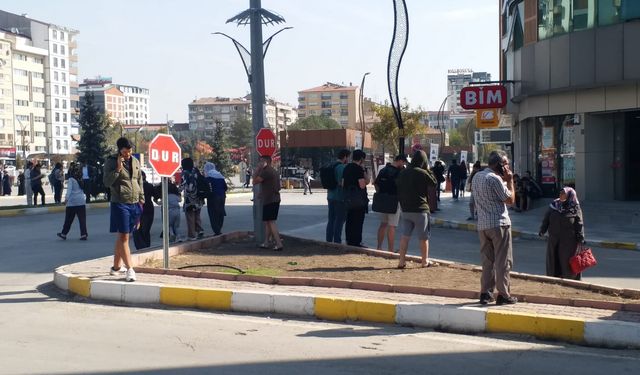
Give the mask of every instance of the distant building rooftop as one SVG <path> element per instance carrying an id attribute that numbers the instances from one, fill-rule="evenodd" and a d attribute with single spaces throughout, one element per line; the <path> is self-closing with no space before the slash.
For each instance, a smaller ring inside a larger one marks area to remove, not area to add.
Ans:
<path id="1" fill-rule="evenodd" d="M 336 91 L 355 90 L 359 87 L 357 86 L 347 86 L 335 84 L 335 83 L 328 82 L 320 86 L 300 91 L 298 92 L 301 93 L 314 92 L 325 91 L 323 92 L 330 91 Z"/>

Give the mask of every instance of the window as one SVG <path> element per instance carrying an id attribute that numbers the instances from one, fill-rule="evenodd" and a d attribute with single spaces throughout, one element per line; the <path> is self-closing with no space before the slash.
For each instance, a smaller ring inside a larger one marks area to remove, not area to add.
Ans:
<path id="1" fill-rule="evenodd" d="M 28 76 L 28 72 L 26 70 L 20 69 L 14 69 L 14 74 L 18 76 L 22 76 L 24 77 Z"/>
<path id="2" fill-rule="evenodd" d="M 60 120 L 60 113 L 56 112 L 55 115 L 55 122 L 59 122 Z"/>
<path id="3" fill-rule="evenodd" d="M 66 79 L 66 73 L 62 72 L 61 74 L 62 82 L 67 82 Z"/>
<path id="4" fill-rule="evenodd" d="M 15 84 L 14 86 L 14 90 L 17 91 L 28 91 L 29 89 L 29 87 L 25 85 Z"/>
<path id="5" fill-rule="evenodd" d="M 34 116 L 34 122 L 40 122 L 44 123 L 45 122 L 45 118 L 40 116 Z"/>
<path id="6" fill-rule="evenodd" d="M 62 103 L 62 107 L 63 109 L 67 109 L 67 100 L 64 100 L 63 98 Z"/>
<path id="7" fill-rule="evenodd" d="M 56 69 L 58 66 L 58 58 L 54 57 L 53 60 L 53 64 Z"/>
<path id="8" fill-rule="evenodd" d="M 60 47 L 60 54 L 64 55 L 66 54 L 65 47 L 66 46 L 62 45 Z"/>
<path id="9" fill-rule="evenodd" d="M 57 39 L 58 35 L 57 37 L 57 30 L 52 30 L 52 35 L 53 39 Z"/>
<path id="10" fill-rule="evenodd" d="M 60 33 L 60 40 L 63 41 L 65 40 L 65 34 L 62 30 Z"/>
<path id="11" fill-rule="evenodd" d="M 45 92 L 43 87 L 32 87 L 33 92 L 36 93 L 43 93 Z"/>
<path id="12" fill-rule="evenodd" d="M 53 46 L 53 53 L 58 53 L 58 45 L 54 43 Z"/>
<path id="13" fill-rule="evenodd" d="M 55 109 L 59 109 L 60 107 L 60 100 L 56 98 L 54 102 L 55 103 L 54 106 Z"/>
<path id="14" fill-rule="evenodd" d="M 67 121 L 67 113 L 63 113 L 63 117 L 61 118 L 63 118 L 63 122 L 66 123 Z"/>
<path id="15" fill-rule="evenodd" d="M 582 30 L 593 28 L 595 26 L 596 16 L 596 0 L 574 0 L 573 3 L 572 17 L 573 25 L 573 31 L 577 31 Z"/>
<path id="16" fill-rule="evenodd" d="M 39 79 L 43 79 L 44 77 L 43 73 L 36 72 L 32 72 L 32 77 L 35 78 Z"/>
<path id="17" fill-rule="evenodd" d="M 63 127 L 63 135 L 66 136 L 68 135 L 68 129 L 67 127 Z"/>
<path id="18" fill-rule="evenodd" d="M 620 16 L 621 0 L 598 0 L 598 26 L 604 26 L 609 25 L 620 22 Z"/>
<path id="19" fill-rule="evenodd" d="M 60 89 L 59 91 L 59 87 L 58 85 L 54 85 L 54 91 L 55 95 L 59 95 Z"/>
<path id="20" fill-rule="evenodd" d="M 33 102 L 33 106 L 36 108 L 45 108 L 45 103 L 43 102 Z"/>
<path id="21" fill-rule="evenodd" d="M 55 134 L 56 136 L 60 136 L 60 128 L 61 127 L 57 126 L 55 128 Z"/>
<path id="22" fill-rule="evenodd" d="M 62 69 L 66 68 L 66 64 L 65 59 L 61 59 L 60 61 L 61 65 L 61 68 L 64 68 Z"/>
<path id="23" fill-rule="evenodd" d="M 59 81 L 59 75 L 57 71 L 55 71 L 54 74 L 54 81 Z"/>
<path id="24" fill-rule="evenodd" d="M 56 140 L 56 147 L 57 149 L 61 149 L 61 142 L 60 140 Z"/>
<path id="25" fill-rule="evenodd" d="M 30 103 L 26 100 L 15 100 L 16 107 L 17 106 L 28 106 L 29 104 Z"/>
<path id="26" fill-rule="evenodd" d="M 26 55 L 18 54 L 14 54 L 14 60 L 23 61 L 27 61 L 27 57 Z"/>
<path id="27" fill-rule="evenodd" d="M 28 122 L 30 119 L 31 118 L 27 115 L 16 115 L 16 120 L 19 122 L 23 122 L 23 126 L 24 124 L 24 122 Z"/>
<path id="28" fill-rule="evenodd" d="M 67 93 L 66 86 L 65 86 L 60 87 L 62 88 L 62 95 L 65 96 L 66 96 Z"/>
<path id="29" fill-rule="evenodd" d="M 64 140 L 64 149 L 68 149 L 68 141 L 66 140 Z"/>

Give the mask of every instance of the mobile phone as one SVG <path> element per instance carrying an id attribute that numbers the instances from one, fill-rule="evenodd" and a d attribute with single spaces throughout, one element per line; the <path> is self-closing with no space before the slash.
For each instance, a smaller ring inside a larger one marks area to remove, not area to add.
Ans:
<path id="1" fill-rule="evenodd" d="M 504 176 L 505 170 L 504 171 L 504 166 L 499 164 L 498 167 L 498 173 L 500 176 Z"/>

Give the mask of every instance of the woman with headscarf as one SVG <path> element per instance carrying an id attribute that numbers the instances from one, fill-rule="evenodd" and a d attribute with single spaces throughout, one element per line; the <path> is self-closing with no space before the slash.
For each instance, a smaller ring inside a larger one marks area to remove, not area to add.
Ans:
<path id="1" fill-rule="evenodd" d="M 206 162 L 204 168 L 205 176 L 206 180 L 209 185 L 209 192 L 207 195 L 207 209 L 212 229 L 215 235 L 220 235 L 224 220 L 224 216 L 226 216 L 225 208 L 226 192 L 228 189 L 224 176 L 217 170 L 215 164 L 210 162 Z"/>
<path id="2" fill-rule="evenodd" d="M 66 203 L 65 218 L 62 231 L 56 234 L 61 239 L 66 240 L 75 216 L 78 217 L 81 235 L 80 240 L 87 240 L 88 236 L 86 222 L 86 209 L 85 194 L 80 184 L 82 180 L 82 172 L 78 164 L 72 163 L 69 169 L 69 176 L 67 186 L 67 191 L 65 199 Z"/>
<path id="3" fill-rule="evenodd" d="M 580 280 L 582 274 L 574 274 L 571 269 L 569 259 L 575 255 L 579 244 L 584 243 L 584 235 L 582 211 L 574 188 L 566 187 L 559 192 L 559 197 L 552 202 L 543 220 L 539 235 L 542 236 L 548 231 L 549 235 L 548 240 L 546 256 L 546 272 L 548 276 L 570 279 Z"/>

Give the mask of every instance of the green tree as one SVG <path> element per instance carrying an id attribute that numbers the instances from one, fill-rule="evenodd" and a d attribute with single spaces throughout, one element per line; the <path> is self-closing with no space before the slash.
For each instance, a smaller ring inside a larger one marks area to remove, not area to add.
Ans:
<path id="1" fill-rule="evenodd" d="M 312 130 L 335 129 L 340 129 L 342 128 L 336 121 L 329 117 L 325 116 L 319 116 L 315 115 L 299 119 L 287 129 L 292 130 Z"/>
<path id="2" fill-rule="evenodd" d="M 234 174 L 233 168 L 229 152 L 225 148 L 225 135 L 224 130 L 222 126 L 218 125 L 215 130 L 213 140 L 211 146 L 213 149 L 213 153 L 211 157 L 211 161 L 216 165 L 217 170 L 221 172 L 224 176 L 228 178 Z"/>
<path id="3" fill-rule="evenodd" d="M 398 154 L 398 147 L 399 131 L 397 122 L 394 115 L 393 108 L 388 105 L 374 105 L 373 110 L 380 119 L 380 121 L 374 124 L 371 129 L 372 139 L 383 147 L 385 151 L 394 154 Z M 405 138 L 409 138 L 414 135 L 424 130 L 424 126 L 420 122 L 421 111 L 410 111 L 407 103 L 401 107 L 405 134 Z"/>
<path id="4" fill-rule="evenodd" d="M 240 118 L 235 121 L 230 130 L 229 135 L 228 141 L 230 146 L 235 147 L 240 147 L 245 146 L 251 148 L 253 145 L 253 129 L 251 121 L 245 118 Z"/>
<path id="5" fill-rule="evenodd" d="M 456 129 L 452 129 L 449 133 L 449 145 L 452 146 L 456 146 L 460 147 L 465 145 L 465 143 L 463 137 L 460 132 Z"/>
<path id="6" fill-rule="evenodd" d="M 79 120 L 81 138 L 78 143 L 78 160 L 91 166 L 96 167 L 103 165 L 108 152 L 107 135 L 108 118 L 99 112 L 94 103 L 94 96 L 92 92 L 87 92 L 84 97 Z"/>

